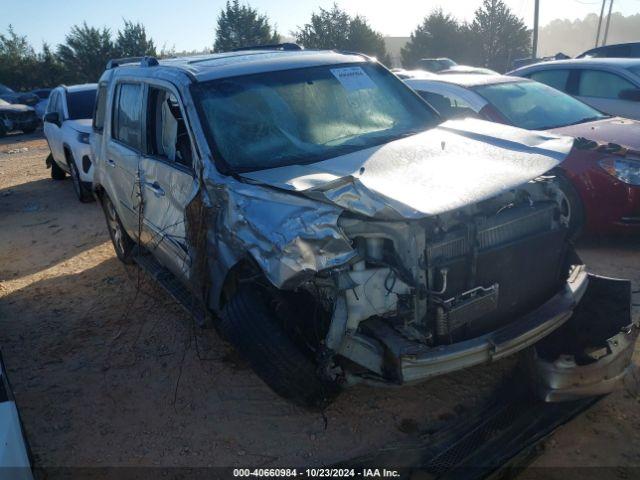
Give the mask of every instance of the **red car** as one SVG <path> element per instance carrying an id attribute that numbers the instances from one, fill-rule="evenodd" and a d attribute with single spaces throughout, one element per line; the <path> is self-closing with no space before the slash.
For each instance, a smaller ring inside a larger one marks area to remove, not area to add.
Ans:
<path id="1" fill-rule="evenodd" d="M 522 78 L 494 75 L 447 75 L 441 77 L 404 80 L 447 119 L 474 116 L 487 120 L 531 130 L 545 130 L 552 133 L 572 136 L 577 139 L 573 150 L 560 167 L 562 177 L 567 179 L 566 204 L 572 232 L 576 235 L 581 231 L 600 234 L 626 232 L 640 232 L 640 122 L 606 115 L 570 96 L 543 84 Z"/>

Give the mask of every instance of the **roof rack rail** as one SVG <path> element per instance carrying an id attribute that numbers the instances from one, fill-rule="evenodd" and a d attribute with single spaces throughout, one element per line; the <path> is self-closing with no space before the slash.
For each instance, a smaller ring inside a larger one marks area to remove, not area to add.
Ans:
<path id="1" fill-rule="evenodd" d="M 128 57 L 113 59 L 109 60 L 106 66 L 107 70 L 115 68 L 122 65 L 134 63 L 139 63 L 140 66 L 145 67 L 149 67 L 156 66 L 160 63 L 158 61 L 155 57 L 149 56 L 144 56 L 140 57 Z"/>
<path id="2" fill-rule="evenodd" d="M 301 46 L 295 43 L 281 43 L 277 44 L 268 44 L 249 46 L 236 48 L 231 50 L 235 52 L 237 51 L 260 50 L 271 50 L 294 51 L 298 51 L 303 49 Z"/>

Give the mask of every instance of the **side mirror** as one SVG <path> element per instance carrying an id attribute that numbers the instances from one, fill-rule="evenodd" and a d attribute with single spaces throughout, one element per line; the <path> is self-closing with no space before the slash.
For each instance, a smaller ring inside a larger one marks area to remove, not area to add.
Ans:
<path id="1" fill-rule="evenodd" d="M 637 89 L 629 89 L 623 90 L 618 94 L 619 99 L 631 101 L 640 102 L 640 88 L 635 88 Z"/>
<path id="2" fill-rule="evenodd" d="M 59 116 L 58 112 L 47 112 L 44 116 L 43 121 L 49 123 L 59 124 Z"/>

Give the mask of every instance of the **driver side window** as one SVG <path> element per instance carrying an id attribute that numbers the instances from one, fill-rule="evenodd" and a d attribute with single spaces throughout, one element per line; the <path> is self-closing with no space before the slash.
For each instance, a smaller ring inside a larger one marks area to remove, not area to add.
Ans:
<path id="1" fill-rule="evenodd" d="M 147 153 L 153 156 L 161 158 L 165 161 L 187 167 L 192 167 L 192 148 L 186 125 L 179 102 L 175 95 L 168 90 L 155 87 L 149 87 L 147 130 Z"/>

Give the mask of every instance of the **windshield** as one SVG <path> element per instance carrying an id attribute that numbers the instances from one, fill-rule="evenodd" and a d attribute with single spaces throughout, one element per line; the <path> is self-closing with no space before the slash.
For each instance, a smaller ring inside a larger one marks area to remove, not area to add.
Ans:
<path id="1" fill-rule="evenodd" d="M 376 64 L 359 63 L 316 67 L 265 73 L 217 80 L 194 85 L 194 93 L 204 127 L 214 150 L 227 167 L 235 171 L 249 171 L 296 164 L 311 163 L 378 145 L 424 130 L 439 121 L 439 117 L 407 87 L 391 73 Z"/>
<path id="2" fill-rule="evenodd" d="M 67 92 L 67 107 L 69 115 L 69 119 L 73 120 L 84 119 L 88 119 L 93 117 L 93 113 L 96 96 L 97 88 L 96 89 L 73 92 Z"/>
<path id="3" fill-rule="evenodd" d="M 534 130 L 543 130 L 591 121 L 606 117 L 607 116 L 576 99 L 562 92 L 541 83 L 530 81 L 494 84 L 475 87 L 474 90 L 483 97 L 516 127 Z"/>

